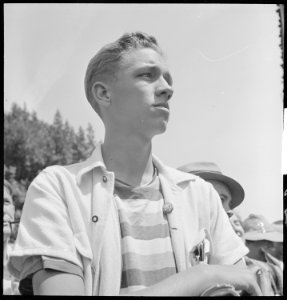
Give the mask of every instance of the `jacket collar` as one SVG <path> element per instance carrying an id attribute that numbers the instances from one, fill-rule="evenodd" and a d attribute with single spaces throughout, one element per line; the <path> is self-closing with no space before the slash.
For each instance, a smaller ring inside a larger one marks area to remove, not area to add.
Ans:
<path id="1" fill-rule="evenodd" d="M 84 175 L 89 172 L 95 168 L 102 168 L 104 172 L 105 170 L 106 172 L 106 167 L 103 160 L 101 148 L 102 141 L 98 141 L 95 146 L 95 148 L 92 153 L 91 156 L 84 161 L 80 163 L 80 167 L 76 175 L 77 184 L 79 185 L 83 176 Z"/>
<path id="2" fill-rule="evenodd" d="M 153 154 L 152 157 L 155 165 L 159 173 L 165 177 L 170 183 L 174 187 L 181 183 L 185 181 L 195 181 L 198 176 L 180 171 L 174 168 L 169 167 L 164 164 L 157 156 Z M 77 183 L 80 184 L 82 178 L 85 174 L 89 172 L 95 168 L 101 168 L 103 172 L 107 172 L 107 170 L 103 158 L 101 148 L 102 141 L 98 141 L 96 145 L 94 150 L 89 158 L 82 162 L 76 176 Z"/>
<path id="3" fill-rule="evenodd" d="M 181 183 L 187 181 L 195 181 L 198 176 L 188 173 L 180 171 L 174 168 L 168 166 L 163 163 L 157 156 L 153 154 L 152 157 L 153 157 L 153 161 L 160 174 L 164 176 L 169 182 L 171 185 L 176 186 Z"/>

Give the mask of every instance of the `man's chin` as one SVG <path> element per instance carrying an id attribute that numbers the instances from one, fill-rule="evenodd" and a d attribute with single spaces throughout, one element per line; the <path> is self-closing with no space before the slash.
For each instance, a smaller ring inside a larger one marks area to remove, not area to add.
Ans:
<path id="1" fill-rule="evenodd" d="M 158 126 L 157 130 L 154 132 L 154 136 L 157 135 L 159 135 L 163 133 L 167 130 L 167 126 L 168 122 L 167 121 L 163 121 L 161 124 L 161 126 Z"/>

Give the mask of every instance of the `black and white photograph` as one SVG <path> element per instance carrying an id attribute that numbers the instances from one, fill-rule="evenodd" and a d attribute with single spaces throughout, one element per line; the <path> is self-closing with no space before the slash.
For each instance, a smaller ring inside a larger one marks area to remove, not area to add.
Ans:
<path id="1" fill-rule="evenodd" d="M 3 266 L 3 295 L 161 296 L 284 296 L 283 286 L 283 234 L 287 226 L 287 215 L 283 201 L 283 174 L 287 174 L 287 140 L 284 111 L 284 4 L 155 3 L 4 3 L 4 103 Z"/>

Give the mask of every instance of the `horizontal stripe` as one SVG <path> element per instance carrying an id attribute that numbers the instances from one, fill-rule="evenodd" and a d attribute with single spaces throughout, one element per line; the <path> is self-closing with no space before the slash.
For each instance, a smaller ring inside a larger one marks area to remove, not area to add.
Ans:
<path id="1" fill-rule="evenodd" d="M 159 201 L 151 201 L 147 199 L 145 199 L 121 200 L 120 198 L 116 197 L 116 204 L 121 214 L 121 212 L 128 213 L 126 212 L 133 213 L 143 213 L 141 214 L 151 213 L 149 214 L 156 213 L 162 211 L 163 205 L 163 198 Z"/>
<path id="2" fill-rule="evenodd" d="M 164 238 L 169 237 L 169 231 L 168 224 L 161 224 L 153 226 L 139 226 L 131 225 L 126 222 L 124 222 L 120 224 L 120 225 L 122 236 L 122 237 L 129 236 L 133 237 L 134 239 L 149 240 L 160 238 Z"/>
<path id="3" fill-rule="evenodd" d="M 125 236 L 127 237 L 122 238 L 122 254 L 127 254 L 125 253 L 131 252 L 130 250 L 131 248 L 133 253 L 137 253 L 141 255 L 147 255 L 158 254 L 172 251 L 171 246 L 171 242 L 169 237 L 150 240 L 141 240 L 135 239 L 129 236 Z M 129 245 L 128 247 L 126 246 Z"/>
<path id="4" fill-rule="evenodd" d="M 175 267 L 175 262 L 174 257 L 172 252 L 168 252 L 156 254 L 148 255 L 141 255 L 137 253 L 130 252 L 128 253 L 123 255 L 123 270 L 126 270 L 134 268 L 134 267 L 143 271 L 150 271 L 160 269 L 164 267 Z"/>
<path id="5" fill-rule="evenodd" d="M 153 285 L 174 274 L 175 274 L 175 268 L 163 268 L 163 269 L 152 271 L 143 271 L 136 269 L 130 269 L 122 272 L 122 276 L 121 287 L 125 288 L 129 286 L 140 285 L 149 286 Z"/>
<path id="6" fill-rule="evenodd" d="M 133 224 L 133 226 L 152 226 L 162 224 L 167 224 L 167 219 L 165 214 L 164 216 L 162 209 L 162 205 L 160 209 L 154 213 L 150 213 L 134 212 L 124 211 L 124 213 L 121 209 L 119 212 L 120 216 L 120 222 L 126 222 L 130 224 Z"/>
<path id="7" fill-rule="evenodd" d="M 158 189 L 146 188 L 138 191 L 134 190 L 123 189 L 115 188 L 115 194 L 117 194 L 121 199 L 125 200 L 134 199 L 132 200 L 139 199 L 148 199 L 152 201 L 157 201 L 161 199 L 162 197 L 162 195 Z"/>

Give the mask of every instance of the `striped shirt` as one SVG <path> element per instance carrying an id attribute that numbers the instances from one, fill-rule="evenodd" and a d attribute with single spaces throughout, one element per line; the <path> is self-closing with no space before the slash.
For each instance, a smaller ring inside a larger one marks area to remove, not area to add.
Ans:
<path id="1" fill-rule="evenodd" d="M 156 173 L 153 179 L 149 184 L 134 188 L 117 180 L 115 183 L 115 199 L 119 214 L 121 233 L 121 245 L 123 265 L 121 287 L 121 293 L 126 293 L 141 289 L 155 284 L 176 273 L 175 261 L 172 249 L 168 223 L 167 219 L 162 210 L 164 202 L 160 186 L 160 182 Z"/>

